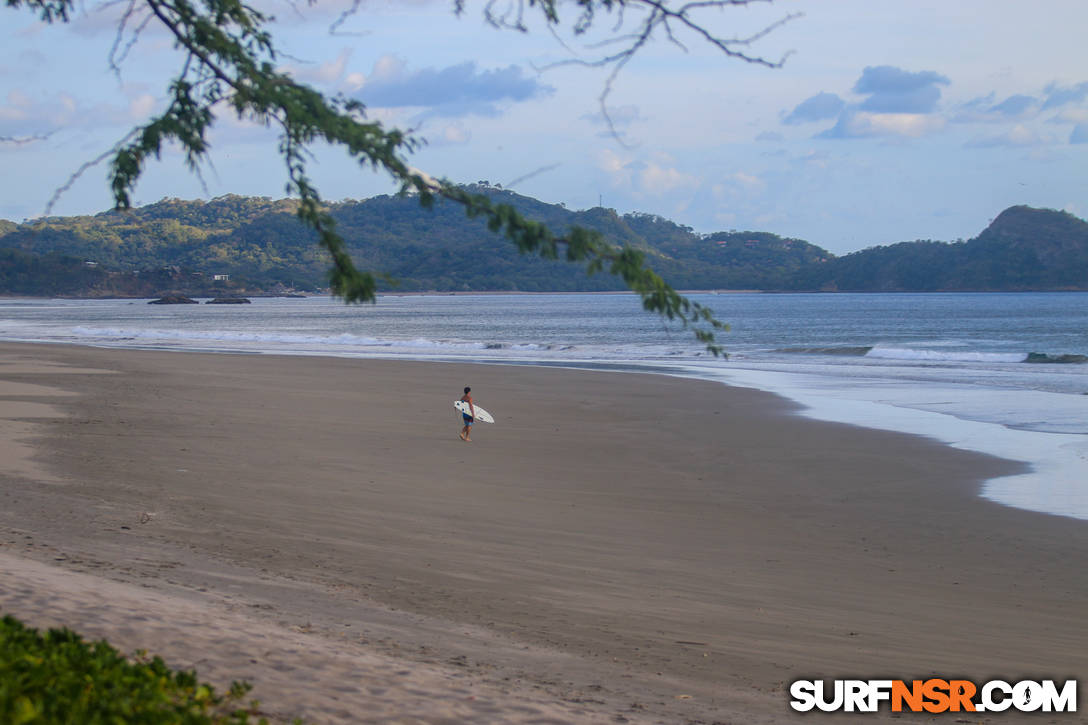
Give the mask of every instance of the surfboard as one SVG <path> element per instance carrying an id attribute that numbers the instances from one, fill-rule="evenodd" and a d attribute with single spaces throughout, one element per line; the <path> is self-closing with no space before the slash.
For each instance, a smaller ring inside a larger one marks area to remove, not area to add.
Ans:
<path id="1" fill-rule="evenodd" d="M 478 405 L 473 405 L 475 412 L 475 420 L 490 423 L 494 423 L 494 419 L 492 415 Z M 468 403 L 459 400 L 454 402 L 454 407 L 464 414 L 472 415 Z"/>

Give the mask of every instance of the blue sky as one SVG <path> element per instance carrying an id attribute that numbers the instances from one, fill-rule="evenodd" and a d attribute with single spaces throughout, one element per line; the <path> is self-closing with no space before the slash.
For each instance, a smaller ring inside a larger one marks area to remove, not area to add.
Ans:
<path id="1" fill-rule="evenodd" d="M 723 37 L 746 37 L 791 14 L 803 14 L 758 40 L 748 51 L 775 60 L 789 53 L 783 68 L 773 69 L 732 60 L 690 36 L 680 36 L 687 50 L 660 39 L 644 48 L 618 75 L 606 104 L 616 133 L 610 133 L 599 111 L 608 71 L 561 62 L 601 53 L 567 31 L 557 39 L 537 24 L 528 35 L 491 28 L 482 19 L 483 3 L 469 1 L 464 17 L 456 18 L 447 0 L 363 0 L 358 13 L 332 28 L 346 1 L 293 4 L 264 0 L 284 51 L 283 67 L 302 80 L 364 101 L 372 118 L 415 130 L 429 143 L 413 156 L 413 166 L 461 182 L 485 180 L 573 209 L 597 206 L 659 214 L 701 231 L 758 230 L 806 239 L 839 254 L 879 244 L 923 238 L 949 240 L 974 236 L 1010 204 L 1026 204 L 1088 214 L 1088 2 L 1072 0 L 1031 3 L 1000 0 L 784 0 L 708 13 L 702 20 Z M 0 138 L 0 217 L 17 221 L 38 216 L 73 171 L 102 154 L 132 127 L 163 107 L 168 76 L 180 61 L 165 33 L 149 25 L 114 73 L 107 63 L 121 6 L 89 3 L 68 27 L 43 26 L 29 13 L 5 9 L 0 59 Z M 216 124 L 203 184 L 188 172 L 174 150 L 150 166 L 133 199 L 148 204 L 164 197 L 198 198 L 230 193 L 283 197 L 285 178 L 274 133 L 226 114 Z M 332 150 L 317 149 L 313 175 L 326 199 L 360 198 L 393 191 L 387 178 L 356 166 Z M 73 183 L 53 208 L 56 214 L 95 213 L 111 206 L 102 164 Z"/>

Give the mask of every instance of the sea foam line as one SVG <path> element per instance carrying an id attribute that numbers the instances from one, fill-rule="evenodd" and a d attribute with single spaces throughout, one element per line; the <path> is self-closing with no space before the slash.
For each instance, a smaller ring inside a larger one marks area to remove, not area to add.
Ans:
<path id="1" fill-rule="evenodd" d="M 852 379 L 835 381 L 824 376 L 733 368 L 726 369 L 687 365 L 676 368 L 690 376 L 769 391 L 804 405 L 801 415 L 820 420 L 931 437 L 953 447 L 1025 463 L 1031 468 L 1027 472 L 986 481 L 979 494 L 1000 504 L 1037 512 L 1088 520 L 1088 434 L 1051 432 L 1013 428 L 996 422 L 958 417 L 953 410 L 944 411 L 912 407 L 895 399 L 913 387 L 912 383 L 886 383 L 862 386 L 854 385 Z M 1030 391 L 995 391 L 991 394 L 1033 401 L 1057 395 L 1064 400 L 1072 396 Z M 944 387 L 955 395 L 958 385 Z"/>
<path id="2" fill-rule="evenodd" d="M 331 335 L 304 335 L 284 333 L 269 333 L 217 330 L 202 331 L 194 330 L 135 329 L 125 328 L 76 326 L 71 329 L 72 333 L 79 337 L 115 341 L 149 341 L 249 343 L 274 346 L 279 345 L 299 345 L 327 347 L 400 347 L 425 349 L 440 348 L 485 349 L 485 342 L 454 342 L 418 338 L 410 340 L 383 339 L 346 333 Z"/>
<path id="3" fill-rule="evenodd" d="M 837 346 L 803 347 L 782 348 L 777 352 L 786 353 L 854 357 L 863 357 L 875 359 L 927 362 L 1003 363 L 1088 364 L 1088 356 L 1079 354 L 1028 352 L 990 352 L 965 350 L 953 351 L 916 348 L 904 348 L 880 346 L 858 346 L 845 345 Z"/>

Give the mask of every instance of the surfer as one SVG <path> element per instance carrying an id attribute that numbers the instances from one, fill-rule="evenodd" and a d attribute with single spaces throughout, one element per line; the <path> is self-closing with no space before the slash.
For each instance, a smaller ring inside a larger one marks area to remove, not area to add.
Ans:
<path id="1" fill-rule="evenodd" d="M 471 387 L 464 387 L 464 395 L 460 398 L 461 402 L 467 403 L 471 414 L 467 413 L 462 413 L 464 425 L 460 433 L 460 438 L 464 441 L 471 442 L 470 435 L 475 416 L 475 410 L 470 391 Z"/>

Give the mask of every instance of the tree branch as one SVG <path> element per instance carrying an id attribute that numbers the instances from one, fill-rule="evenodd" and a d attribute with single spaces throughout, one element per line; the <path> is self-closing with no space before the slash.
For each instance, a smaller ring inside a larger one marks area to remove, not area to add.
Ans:
<path id="1" fill-rule="evenodd" d="M 560 238 L 542 224 L 527 219 L 511 207 L 411 168 L 405 158 L 423 143 L 408 132 L 367 121 L 363 104 L 340 96 L 330 98 L 274 69 L 279 53 L 265 27 L 269 18 L 238 0 L 135 0 L 116 0 L 126 4 L 108 60 L 116 73 L 152 17 L 170 31 L 186 59 L 169 86 L 171 100 L 166 110 L 127 135 L 110 150 L 80 167 L 49 201 L 48 210 L 85 170 L 112 156 L 110 180 L 117 209 L 127 208 L 147 158 L 160 156 L 163 143 L 175 140 L 185 151 L 187 165 L 199 178 L 202 165 L 209 162 L 207 135 L 224 101 L 240 117 L 280 127 L 280 152 L 286 165 L 288 193 L 299 197 L 298 217 L 318 234 L 319 243 L 331 256 L 330 284 L 335 294 L 350 302 L 375 300 L 376 284 L 373 273 L 357 269 L 307 173 L 311 145 L 319 141 L 340 147 L 362 166 L 387 172 L 404 193 L 415 192 L 425 207 L 440 197 L 461 205 L 469 217 L 482 217 L 492 231 L 505 235 L 521 253 L 583 264 L 588 274 L 605 271 L 619 277 L 641 297 L 644 308 L 689 327 L 711 353 L 722 354 L 713 333 L 727 329 L 707 308 L 681 296 L 647 265 L 643 251 L 611 245 L 599 232 L 576 227 Z M 534 9 L 540 12 L 549 31 L 561 25 L 560 9 L 579 8 L 570 29 L 578 37 L 590 32 L 600 12 L 614 15 L 613 35 L 595 48 L 622 45 L 621 49 L 590 59 L 573 58 L 557 63 L 610 68 L 599 100 L 603 114 L 615 136 L 615 125 L 605 105 L 622 70 L 657 34 L 686 52 L 687 47 L 678 32 L 689 34 L 730 58 L 773 68 L 781 67 L 789 53 L 776 61 L 748 52 L 747 47 L 799 15 L 789 15 L 746 38 L 728 38 L 715 34 L 694 17 L 697 13 L 773 0 L 695 0 L 678 4 L 664 0 L 513 0 L 501 11 L 498 0 L 487 0 L 483 17 L 495 27 L 527 32 L 526 18 Z M 5 0 L 9 8 L 27 7 L 48 23 L 67 22 L 75 0 Z M 622 33 L 631 10 L 644 13 L 632 33 Z M 361 5 L 354 1 L 333 25 L 332 32 Z M 141 1 L 150 11 L 133 29 Z M 464 14 L 464 0 L 454 0 L 454 14 Z M 11 144 L 22 140 L 0 138 Z"/>

